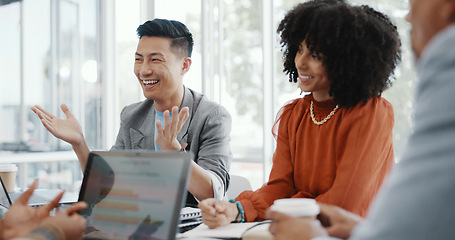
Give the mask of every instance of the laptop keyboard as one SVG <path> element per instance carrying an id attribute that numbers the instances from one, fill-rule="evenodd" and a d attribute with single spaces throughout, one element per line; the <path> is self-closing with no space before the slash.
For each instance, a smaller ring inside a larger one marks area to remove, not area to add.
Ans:
<path id="1" fill-rule="evenodd" d="M 33 194 L 29 200 L 29 204 L 41 204 L 39 205 L 47 204 L 50 200 L 49 198 L 39 195 Z"/>
<path id="2" fill-rule="evenodd" d="M 49 198 L 38 194 L 33 194 L 30 198 L 28 204 L 31 205 L 42 205 L 47 204 L 50 200 Z M 16 192 L 18 193 L 14 193 L 10 194 L 10 197 L 13 203 L 16 201 L 23 192 Z"/>

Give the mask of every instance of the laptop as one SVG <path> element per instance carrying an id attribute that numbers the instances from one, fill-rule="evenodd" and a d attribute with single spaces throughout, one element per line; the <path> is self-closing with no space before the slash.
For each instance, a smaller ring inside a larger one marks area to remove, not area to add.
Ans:
<path id="1" fill-rule="evenodd" d="M 28 202 L 28 205 L 33 206 L 39 206 L 47 204 L 57 196 L 62 190 L 56 189 L 35 189 L 34 193 L 33 193 Z M 3 181 L 0 176 L 0 179 L 2 190 L 0 190 L 0 206 L 7 208 L 9 208 L 24 191 L 21 191 L 12 193 L 8 193 L 4 185 Z M 78 197 L 78 193 L 70 192 L 65 192 L 59 203 L 61 204 L 65 203 L 73 203 L 77 202 Z"/>
<path id="2" fill-rule="evenodd" d="M 175 239 L 178 228 L 180 213 L 186 199 L 187 188 L 191 158 L 191 153 L 178 152 L 122 151 L 93 151 L 89 155 L 79 196 L 79 201 L 86 201 L 89 207 L 79 212 L 87 221 L 87 233 L 84 239 Z"/>

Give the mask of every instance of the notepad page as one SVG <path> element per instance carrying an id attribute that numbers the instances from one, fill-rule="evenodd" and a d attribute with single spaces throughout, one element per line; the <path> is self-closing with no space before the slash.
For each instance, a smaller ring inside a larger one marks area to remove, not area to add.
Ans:
<path id="1" fill-rule="evenodd" d="M 241 238 L 242 234 L 248 229 L 253 226 L 257 224 L 256 222 L 250 222 L 246 223 L 232 223 L 228 225 L 219 227 L 214 229 L 211 229 L 206 225 L 204 223 L 195 228 L 180 235 L 181 238 L 188 237 L 203 237 L 226 238 Z"/>

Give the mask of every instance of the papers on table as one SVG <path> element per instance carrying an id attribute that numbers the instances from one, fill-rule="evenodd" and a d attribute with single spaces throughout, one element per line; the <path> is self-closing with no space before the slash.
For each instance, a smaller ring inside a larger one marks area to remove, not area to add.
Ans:
<path id="1" fill-rule="evenodd" d="M 179 239 L 188 239 L 211 238 L 217 238 L 240 239 L 247 239 L 251 240 L 256 239 L 263 239 L 261 240 L 273 239 L 273 237 L 268 230 L 269 225 L 271 221 L 265 221 L 263 222 L 235 223 L 232 223 L 228 225 L 213 229 L 209 229 L 207 225 L 202 224 L 197 227 L 178 236 Z"/>
<path id="2" fill-rule="evenodd" d="M 178 226 L 179 230 L 179 233 L 182 233 L 192 229 L 196 227 L 202 223 L 201 212 L 202 211 L 198 208 L 189 207 L 185 207 L 181 209 L 180 218 L 180 222 Z"/>

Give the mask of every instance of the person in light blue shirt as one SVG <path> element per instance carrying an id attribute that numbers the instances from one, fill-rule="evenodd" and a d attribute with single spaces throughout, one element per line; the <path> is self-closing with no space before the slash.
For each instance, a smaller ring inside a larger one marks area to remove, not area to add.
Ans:
<path id="1" fill-rule="evenodd" d="M 269 229 L 276 239 L 332 239 L 337 238 L 355 240 L 406 240 L 455 239 L 455 190 L 455 96 L 455 0 L 410 0 L 410 9 L 406 19 L 412 24 L 411 37 L 413 49 L 417 61 L 416 66 L 419 79 L 415 102 L 415 127 L 409 139 L 401 161 L 396 165 L 370 209 L 368 216 L 365 220 L 338 207 L 320 204 L 321 210 L 318 221 L 307 221 L 290 217 L 278 212 L 268 211 L 268 217 L 274 220 Z"/>

